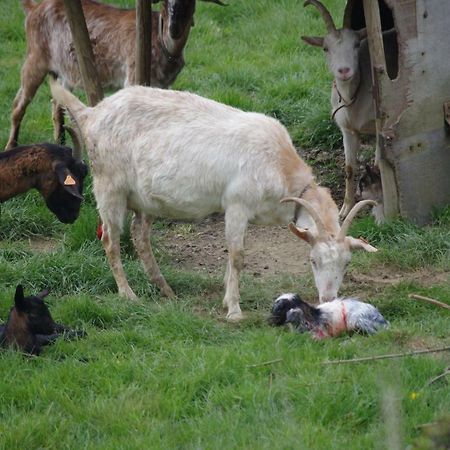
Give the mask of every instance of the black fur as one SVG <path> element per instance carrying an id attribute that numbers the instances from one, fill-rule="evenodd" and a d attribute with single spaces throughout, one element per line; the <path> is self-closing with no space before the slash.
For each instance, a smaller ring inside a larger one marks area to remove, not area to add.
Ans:
<path id="1" fill-rule="evenodd" d="M 305 302 L 300 298 L 298 294 L 290 294 L 278 297 L 272 307 L 269 323 L 275 326 L 280 326 L 290 322 L 299 332 L 308 331 L 320 323 L 321 311 Z"/>
<path id="2" fill-rule="evenodd" d="M 6 324 L 0 326 L 0 345 L 3 347 L 16 347 L 27 353 L 35 355 L 39 355 L 43 346 L 53 343 L 58 337 L 63 336 L 67 339 L 72 339 L 85 336 L 84 331 L 72 330 L 60 324 L 54 322 L 46 304 L 44 303 L 43 298 L 48 295 L 48 290 L 42 292 L 36 296 L 25 297 L 22 286 L 18 285 L 16 289 L 15 298 L 15 304 L 10 311 L 8 319 Z"/>

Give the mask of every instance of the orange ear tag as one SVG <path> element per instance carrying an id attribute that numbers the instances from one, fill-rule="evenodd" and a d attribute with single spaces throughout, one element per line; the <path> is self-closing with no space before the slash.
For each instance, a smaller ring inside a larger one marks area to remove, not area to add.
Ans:
<path id="1" fill-rule="evenodd" d="M 76 185 L 76 181 L 70 176 L 72 175 L 67 175 L 64 181 L 64 185 L 67 186 L 69 186 Z"/>

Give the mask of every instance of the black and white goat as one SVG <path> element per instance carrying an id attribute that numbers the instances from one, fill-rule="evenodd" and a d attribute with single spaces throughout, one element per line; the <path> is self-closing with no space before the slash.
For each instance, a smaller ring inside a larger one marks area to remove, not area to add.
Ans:
<path id="1" fill-rule="evenodd" d="M 22 286 L 18 285 L 15 293 L 14 306 L 11 308 L 8 319 L 5 325 L 0 325 L 0 345 L 3 347 L 15 347 L 25 352 L 35 355 L 39 355 L 43 347 L 52 343 L 61 336 L 67 339 L 73 339 L 84 336 L 86 332 L 79 330 L 72 330 L 54 321 L 47 306 L 43 300 L 49 293 L 47 289 L 35 296 L 25 297 Z"/>
<path id="2" fill-rule="evenodd" d="M 368 334 L 373 334 L 382 329 L 388 328 L 389 324 L 374 306 L 352 298 L 339 298 L 327 303 L 320 304 L 316 307 L 304 302 L 297 294 L 287 293 L 280 296 L 276 299 L 272 307 L 270 321 L 273 325 L 280 326 L 289 323 L 293 329 L 301 333 L 309 331 L 314 338 L 319 339 L 338 336 L 345 333 L 358 332 Z"/>
<path id="3" fill-rule="evenodd" d="M 72 137 L 74 144 L 74 150 L 67 147 L 46 143 L 20 146 L 7 151 L 0 152 L 0 203 L 34 188 L 38 190 L 45 200 L 47 206 L 62 223 L 73 223 L 78 217 L 82 201 L 83 183 L 88 171 L 87 166 L 81 159 L 82 151 L 77 135 L 67 127 Z"/>
<path id="4" fill-rule="evenodd" d="M 6 150 L 17 145 L 20 125 L 26 109 L 48 73 L 52 72 L 57 74 L 64 86 L 71 89 L 83 86 L 74 49 L 71 32 L 66 19 L 63 0 L 44 0 L 39 3 L 29 0 L 21 0 L 26 16 L 25 26 L 27 41 L 27 52 L 21 73 L 21 86 L 14 100 L 11 118 L 11 128 Z M 135 9 L 122 9 L 92 0 L 82 0 L 82 5 L 93 49 L 98 76 L 103 87 L 119 88 L 135 84 L 135 66 L 136 18 Z M 193 23 L 196 0 L 163 0 L 160 12 L 154 11 L 152 17 L 152 47 L 151 82 L 152 86 L 167 88 L 172 84 L 184 66 L 183 52 Z M 62 111 L 57 105 L 53 104 L 53 117 L 56 142 L 60 142 L 63 118 Z M 222 5 L 219 0 L 202 0 Z"/>
<path id="5" fill-rule="evenodd" d="M 359 150 L 361 133 L 375 135 L 375 113 L 373 103 L 370 59 L 365 29 L 357 31 L 351 29 L 350 16 L 344 17 L 343 29 L 337 29 L 330 13 L 319 0 L 306 0 L 303 6 L 314 5 L 322 15 L 328 32 L 325 37 L 302 36 L 303 40 L 310 45 L 321 47 L 324 52 L 329 69 L 334 77 L 331 96 L 332 115 L 342 134 L 345 155 L 346 173 L 346 185 L 344 202 L 339 215 L 343 218 L 348 214 L 355 203 L 356 184 L 358 179 L 358 171 L 357 155 Z M 396 33 L 393 29 L 383 33 L 384 45 L 387 57 L 387 66 L 396 67 Z"/>
<path id="6" fill-rule="evenodd" d="M 361 202 L 354 207 L 340 228 L 337 207 L 328 190 L 317 185 L 310 167 L 299 157 L 285 128 L 276 120 L 261 114 L 242 111 L 190 93 L 137 86 L 126 88 L 105 99 L 93 108 L 87 107 L 55 80 L 50 83 L 53 98 L 67 109 L 83 136 L 92 166 L 95 198 L 103 224 L 102 242 L 121 295 L 136 298 L 127 281 L 120 258 L 120 236 L 127 210 L 135 212 L 131 227 L 133 241 L 150 279 L 159 286 L 163 295 L 174 296 L 173 292 L 163 277 L 153 255 L 148 236 L 152 221 L 158 217 L 181 219 L 198 219 L 217 212 L 225 212 L 225 233 L 230 253 L 225 278 L 226 289 L 224 304 L 228 309 L 228 318 L 234 320 L 242 318 L 239 302 L 239 275 L 244 263 L 244 240 L 248 223 L 275 224 L 290 224 L 290 230 L 311 246 L 311 262 L 321 302 L 336 298 L 353 250 L 360 248 L 373 253 L 376 249 L 363 240 L 346 236 L 350 222 L 359 209 L 372 201 Z"/>

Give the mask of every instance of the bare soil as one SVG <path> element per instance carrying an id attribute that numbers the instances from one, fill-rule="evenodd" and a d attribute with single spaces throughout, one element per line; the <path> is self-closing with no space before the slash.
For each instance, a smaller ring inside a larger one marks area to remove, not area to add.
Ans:
<path id="1" fill-rule="evenodd" d="M 157 232 L 162 244 L 170 255 L 171 262 L 181 268 L 206 273 L 223 273 L 226 266 L 228 254 L 224 233 L 224 227 L 223 216 L 216 216 L 194 224 L 174 223 L 162 231 Z M 245 245 L 245 272 L 260 277 L 268 277 L 280 274 L 287 274 L 300 275 L 311 273 L 309 262 L 309 246 L 289 232 L 287 227 L 273 226 L 261 226 L 249 225 Z M 370 273 L 361 273 L 355 270 L 351 271 L 346 278 L 346 284 L 351 284 L 354 293 L 378 290 L 389 285 L 394 285 L 404 281 L 416 282 L 423 285 L 443 284 L 449 280 L 450 274 L 426 268 L 406 271 L 391 267 L 377 266 L 371 268 Z"/>
<path id="2" fill-rule="evenodd" d="M 181 268 L 208 273 L 223 272 L 226 266 L 228 256 L 228 252 L 224 234 L 224 225 L 223 216 L 209 218 L 193 225 L 175 224 L 169 227 L 167 231 L 160 232 L 161 241 L 171 257 L 172 262 Z M 245 248 L 245 272 L 260 277 L 266 277 L 283 273 L 302 274 L 309 272 L 309 250 L 308 245 L 291 234 L 286 227 L 249 225 L 246 237 Z"/>

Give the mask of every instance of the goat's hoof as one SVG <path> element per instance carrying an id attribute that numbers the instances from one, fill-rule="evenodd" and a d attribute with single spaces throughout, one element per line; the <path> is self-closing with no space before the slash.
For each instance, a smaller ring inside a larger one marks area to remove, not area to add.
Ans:
<path id="1" fill-rule="evenodd" d="M 132 289 L 128 287 L 127 289 L 119 290 L 119 295 L 128 299 L 129 300 L 134 301 L 138 300 L 138 298 L 136 294 L 134 293 Z"/>
<path id="2" fill-rule="evenodd" d="M 176 295 L 173 291 L 168 285 L 167 287 L 161 288 L 161 295 L 164 297 L 171 298 L 175 298 L 176 296 Z"/>
<path id="3" fill-rule="evenodd" d="M 226 321 L 234 322 L 238 322 L 244 319 L 244 315 L 242 313 L 240 309 L 236 311 L 229 311 L 226 318 L 228 320 Z"/>

